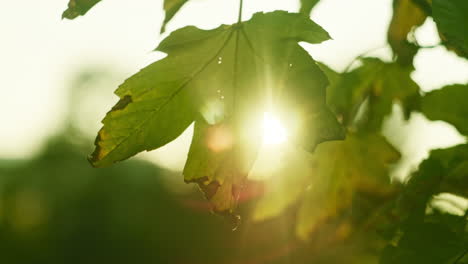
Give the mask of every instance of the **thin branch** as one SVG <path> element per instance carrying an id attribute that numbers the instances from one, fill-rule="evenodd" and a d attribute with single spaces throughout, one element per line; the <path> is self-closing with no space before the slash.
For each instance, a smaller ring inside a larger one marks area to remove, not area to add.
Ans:
<path id="1" fill-rule="evenodd" d="M 236 103 L 236 91 L 238 88 L 238 84 L 237 77 L 238 79 L 239 57 L 239 47 L 240 33 L 240 29 L 238 28 L 235 33 L 236 35 L 235 42 L 234 59 L 234 63 L 233 76 L 234 74 L 233 83 L 233 100 L 232 98 L 233 104 L 233 111 L 235 111 Z M 242 0 L 241 0 L 241 4 L 242 2 Z"/>
<path id="2" fill-rule="evenodd" d="M 365 57 L 371 53 L 387 47 L 387 45 L 383 45 L 385 46 L 382 46 L 368 50 L 353 59 L 347 66 L 343 72 L 343 73 L 348 72 L 352 65 L 357 61 Z"/>
<path id="3" fill-rule="evenodd" d="M 418 48 L 421 49 L 430 49 L 440 47 L 444 44 L 442 43 L 438 43 L 438 44 L 426 46 L 417 45 Z"/>

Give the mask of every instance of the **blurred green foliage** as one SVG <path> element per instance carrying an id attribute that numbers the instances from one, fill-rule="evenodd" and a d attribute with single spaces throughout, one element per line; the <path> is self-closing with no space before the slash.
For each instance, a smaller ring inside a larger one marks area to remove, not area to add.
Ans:
<path id="1" fill-rule="evenodd" d="M 244 223 L 237 232 L 233 232 L 230 223 L 209 213 L 209 206 L 194 189 L 183 194 L 175 194 L 163 178 L 180 176 L 140 160 L 129 161 L 109 168 L 96 170 L 90 167 L 85 158 L 86 148 L 71 142 L 64 133 L 50 140 L 42 153 L 32 160 L 23 162 L 1 161 L 0 166 L 0 263 L 18 264 L 63 263 L 234 263 L 243 259 L 267 258 L 279 248 L 287 247 L 294 237 L 285 230 L 271 233 L 272 224 L 260 227 L 252 224 Z M 279 258 L 275 263 L 288 263 Z"/>

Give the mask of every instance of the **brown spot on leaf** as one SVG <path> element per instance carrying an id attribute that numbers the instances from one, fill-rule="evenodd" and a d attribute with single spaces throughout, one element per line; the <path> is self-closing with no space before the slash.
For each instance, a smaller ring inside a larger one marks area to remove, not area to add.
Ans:
<path id="1" fill-rule="evenodd" d="M 101 152 L 101 148 L 99 144 L 99 143 L 101 140 L 101 133 L 99 132 L 96 138 L 94 143 L 95 145 L 95 149 L 93 153 L 89 156 L 88 155 L 88 160 L 94 168 L 95 166 L 96 168 L 95 164 L 99 159 L 100 154 L 99 153 Z"/>
<path id="2" fill-rule="evenodd" d="M 123 110 L 126 106 L 132 102 L 132 97 L 130 95 L 126 95 L 121 99 L 119 101 L 112 109 L 111 111 Z"/>

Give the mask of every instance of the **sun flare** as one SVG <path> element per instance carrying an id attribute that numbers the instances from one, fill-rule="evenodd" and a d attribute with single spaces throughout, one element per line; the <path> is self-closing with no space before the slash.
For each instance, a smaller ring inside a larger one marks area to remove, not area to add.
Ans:
<path id="1" fill-rule="evenodd" d="M 278 145 L 285 142 L 287 138 L 286 128 L 281 124 L 280 120 L 273 115 L 269 112 L 265 112 L 264 114 L 263 125 L 263 143 L 266 145 Z"/>

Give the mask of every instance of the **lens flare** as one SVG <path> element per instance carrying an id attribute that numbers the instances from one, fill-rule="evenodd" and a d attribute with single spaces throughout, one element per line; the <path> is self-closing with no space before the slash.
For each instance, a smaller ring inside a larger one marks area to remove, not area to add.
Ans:
<path id="1" fill-rule="evenodd" d="M 286 130 L 285 128 L 277 118 L 269 112 L 265 112 L 264 114 L 263 125 L 263 143 L 266 145 L 278 145 L 285 142 L 287 139 L 287 135 Z"/>

